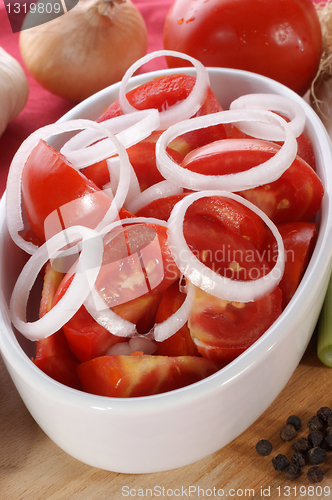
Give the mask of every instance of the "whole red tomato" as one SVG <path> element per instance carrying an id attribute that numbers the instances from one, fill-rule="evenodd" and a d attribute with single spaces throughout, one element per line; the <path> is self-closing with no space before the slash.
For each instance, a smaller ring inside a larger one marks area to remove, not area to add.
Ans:
<path id="1" fill-rule="evenodd" d="M 167 15 L 164 27 L 164 49 L 174 50 L 191 55 L 208 67 L 223 67 L 247 70 L 270 77 L 286 85 L 301 95 L 308 89 L 317 71 L 322 51 L 322 37 L 320 23 L 312 0 L 175 0 Z M 175 67 L 187 65 L 182 59 L 168 58 L 168 66 Z"/>

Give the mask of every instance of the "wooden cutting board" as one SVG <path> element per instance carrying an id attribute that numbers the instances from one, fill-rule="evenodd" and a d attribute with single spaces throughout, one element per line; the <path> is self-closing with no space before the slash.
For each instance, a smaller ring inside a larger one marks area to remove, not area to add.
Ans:
<path id="1" fill-rule="evenodd" d="M 303 423 L 299 436 L 307 435 L 306 422 L 322 406 L 332 406 L 332 369 L 323 365 L 316 356 L 316 337 L 315 334 L 303 358 L 286 387 L 275 401 L 250 428 L 223 449 L 194 464 L 178 469 L 159 473 L 139 475 L 122 474 L 100 470 L 84 464 L 69 456 L 55 445 L 38 426 L 27 411 L 14 386 L 2 361 L 0 363 L 0 500 L 117 500 L 128 498 L 198 499 L 202 498 L 289 499 L 303 499 L 332 498 L 332 451 L 328 455 L 328 459 L 322 466 L 326 476 L 321 483 L 314 485 L 308 481 L 305 471 L 297 480 L 288 480 L 282 472 L 277 472 L 272 468 L 271 458 L 279 453 L 291 454 L 290 443 L 281 442 L 279 430 L 289 415 L 298 413 Z M 271 440 L 274 448 L 270 457 L 260 457 L 255 450 L 255 443 L 262 438 Z"/>

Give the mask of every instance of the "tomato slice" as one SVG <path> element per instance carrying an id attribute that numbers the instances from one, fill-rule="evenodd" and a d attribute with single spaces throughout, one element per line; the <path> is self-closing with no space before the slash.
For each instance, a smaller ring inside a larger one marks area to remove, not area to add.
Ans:
<path id="1" fill-rule="evenodd" d="M 121 355 L 102 356 L 81 364 L 77 370 L 83 390 L 90 393 L 108 397 L 139 397 L 168 392 L 197 382 L 213 374 L 219 369 L 219 365 L 201 357 L 193 356 L 166 356 L 144 355 L 139 354 L 127 356 Z"/>
<path id="2" fill-rule="evenodd" d="M 128 101 L 136 108 L 140 110 L 154 108 L 160 111 L 166 109 L 183 100 L 189 95 L 194 85 L 196 78 L 192 76 L 184 74 L 175 74 L 171 75 L 164 75 L 139 86 L 127 93 Z M 173 149 L 177 149 L 181 154 L 185 154 L 197 147 L 207 144 L 215 140 L 226 138 L 225 127 L 221 124 L 196 131 L 189 132 L 181 136 L 182 140 L 178 142 L 178 147 L 173 146 Z M 195 116 L 199 116 L 221 111 L 222 108 L 211 88 L 209 88 L 206 100 Z M 103 112 L 97 121 L 100 122 L 122 114 L 122 112 L 118 99 Z"/>
<path id="3" fill-rule="evenodd" d="M 196 289 L 193 311 L 188 322 L 190 332 L 199 352 L 206 358 L 226 365 L 242 353 L 264 334 L 263 333 L 271 326 L 281 313 L 281 305 L 282 293 L 278 286 L 274 291 L 268 294 L 261 299 L 246 303 L 236 303 L 226 301 L 213 297 L 200 289 Z"/>
<path id="4" fill-rule="evenodd" d="M 80 224 L 92 228 L 96 226 L 110 206 L 111 202 L 108 196 L 82 174 L 71 166 L 63 156 L 41 139 L 31 153 L 24 167 L 22 178 L 22 194 L 24 206 L 30 227 L 34 234 L 42 241 L 67 227 Z"/>
<path id="5" fill-rule="evenodd" d="M 312 144 L 307 135 L 303 131 L 297 138 L 297 155 L 301 158 L 307 163 L 315 170 L 316 166 L 315 158 L 313 149 Z M 227 138 L 234 138 L 238 139 L 243 138 L 252 138 L 252 137 L 239 130 L 234 124 L 225 124 L 225 128 L 227 136 Z M 288 122 L 290 121 L 287 117 L 280 115 Z M 282 145 L 282 143 L 275 142 L 280 145 Z"/>
<path id="6" fill-rule="evenodd" d="M 135 215 L 138 217 L 151 217 L 166 221 L 169 219 L 171 212 L 178 201 L 182 200 L 186 193 L 181 193 L 183 194 L 173 195 L 156 199 L 151 202 L 137 211 Z"/>
<path id="7" fill-rule="evenodd" d="M 127 151 L 130 162 L 136 174 L 141 190 L 142 191 L 155 184 L 164 180 L 156 165 L 155 145 L 161 133 L 154 133 L 146 139 L 128 148 Z M 84 171 L 84 175 L 93 182 L 101 189 L 110 181 L 109 171 L 107 165 L 106 160 L 103 160 L 87 167 Z M 179 165 L 185 156 L 171 147 L 167 147 L 167 152 Z"/>
<path id="8" fill-rule="evenodd" d="M 277 225 L 278 229 L 283 239 L 286 259 L 284 275 L 279 285 L 282 291 L 283 296 L 282 305 L 283 309 L 287 306 L 294 294 L 302 278 L 312 253 L 316 239 L 317 224 L 312 222 L 293 222 Z M 277 257 L 277 244 L 275 238 L 269 230 L 261 252 L 272 267 Z"/>
<path id="9" fill-rule="evenodd" d="M 163 293 L 173 282 L 179 278 L 179 273 L 167 245 L 167 231 L 166 227 L 150 224 L 135 224 L 116 230 L 105 237 L 104 255 L 100 272 L 95 284 L 96 288 L 104 299 L 107 306 L 123 318 L 135 324 L 139 333 L 147 333 L 152 327 L 155 321 L 155 316 Z M 128 339 L 118 337 L 96 323 L 83 306 L 63 327 L 68 342 L 75 355 L 82 361 L 86 361 L 96 356 L 104 355 L 111 346 L 117 343 Z M 63 279 L 54 299 L 54 304 L 64 295 L 73 277 L 74 268 Z"/>
<path id="10" fill-rule="evenodd" d="M 36 354 L 34 359 L 32 359 L 35 365 L 47 375 L 57 381 L 69 387 L 80 389 L 81 387 L 76 371 L 76 370 L 80 363 L 69 347 L 62 329 L 52 335 L 45 339 L 40 340 L 36 342 Z"/>
<path id="11" fill-rule="evenodd" d="M 291 166 L 274 182 L 239 192 L 242 196 L 264 211 L 274 223 L 281 223 L 293 221 L 308 221 L 316 214 L 320 207 L 324 191 L 323 184 L 313 169 L 303 160 L 298 155 Z M 186 156 L 182 166 L 194 172 L 221 175 L 245 171 L 269 159 L 280 149 L 279 145 L 271 142 L 252 139 L 229 139 L 218 141 L 213 144 L 200 148 Z"/>
<path id="12" fill-rule="evenodd" d="M 276 287 L 273 291 L 262 298 L 249 303 L 236 303 L 214 297 L 200 289 L 196 289 L 194 303 L 188 323 L 191 336 L 200 354 L 214 361 L 226 364 L 233 360 L 253 343 L 269 328 L 282 312 L 281 305 L 282 296 L 280 288 Z M 231 279 L 247 281 L 257 279 L 269 272 L 270 268 L 266 261 L 252 243 L 233 231 L 216 221 L 197 216 L 185 221 L 184 230 L 185 237 L 194 254 L 207 266 L 219 274 Z"/>
<path id="13" fill-rule="evenodd" d="M 80 389 L 80 383 L 76 371 L 79 361 L 69 347 L 65 337 L 63 331 L 59 330 L 52 335 L 36 342 L 36 355 L 32 360 L 36 366 L 46 374 L 55 380 L 65 385 L 73 388 Z M 61 280 L 62 274 L 52 269 L 51 264 L 47 263 L 45 271 L 43 288 L 39 316 L 42 317 L 51 309 L 55 295 Z"/>
<path id="14" fill-rule="evenodd" d="M 156 342 L 157 348 L 154 355 L 173 356 L 198 355 L 198 351 L 190 335 L 190 331 L 186 324 L 170 337 L 162 342 Z M 155 321 L 156 323 L 160 323 L 164 321 L 178 310 L 185 300 L 185 294 L 180 291 L 179 282 L 175 281 L 164 293 L 156 314 Z"/>

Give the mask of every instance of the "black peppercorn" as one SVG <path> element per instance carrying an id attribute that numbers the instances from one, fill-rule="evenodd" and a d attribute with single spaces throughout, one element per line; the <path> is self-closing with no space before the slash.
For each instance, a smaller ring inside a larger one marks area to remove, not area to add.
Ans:
<path id="1" fill-rule="evenodd" d="M 310 481 L 315 483 L 320 482 L 322 481 L 324 477 L 324 473 L 322 469 L 318 466 L 314 466 L 310 468 L 309 468 L 307 473 L 307 477 Z"/>
<path id="2" fill-rule="evenodd" d="M 332 434 L 328 434 L 324 439 L 324 444 L 328 450 L 329 451 L 331 451 L 332 449 Z"/>
<path id="3" fill-rule="evenodd" d="M 323 421 L 316 415 L 308 419 L 307 426 L 310 431 L 314 431 L 318 430 L 318 431 L 322 430 L 323 426 Z"/>
<path id="4" fill-rule="evenodd" d="M 262 439 L 263 440 L 258 441 L 256 445 L 256 451 L 262 456 L 266 456 L 271 454 L 273 447 L 270 441 Z"/>
<path id="5" fill-rule="evenodd" d="M 301 468 L 297 465 L 295 464 L 291 464 L 286 468 L 285 473 L 287 478 L 290 479 L 295 479 L 300 476 L 301 472 Z"/>
<path id="6" fill-rule="evenodd" d="M 298 432 L 300 429 L 302 424 L 301 421 L 300 417 L 299 417 L 296 415 L 293 415 L 289 416 L 286 422 L 286 424 L 294 425 L 293 426 Z"/>
<path id="7" fill-rule="evenodd" d="M 322 432 L 320 431 L 313 431 L 309 433 L 308 438 L 309 441 L 312 447 L 320 446 L 322 443 L 324 439 L 324 436 Z"/>
<path id="8" fill-rule="evenodd" d="M 326 451 L 317 445 L 316 447 L 309 450 L 307 454 L 307 457 L 310 463 L 317 465 L 325 461 L 327 457 Z"/>
<path id="9" fill-rule="evenodd" d="M 294 451 L 304 454 L 306 454 L 311 447 L 310 443 L 309 443 L 308 439 L 304 438 L 300 438 L 293 441 L 291 446 Z"/>
<path id="10" fill-rule="evenodd" d="M 286 456 L 282 454 L 278 454 L 277 456 L 272 459 L 272 463 L 275 470 L 278 471 L 284 471 L 290 464 L 290 463 Z"/>
<path id="11" fill-rule="evenodd" d="M 332 425 L 328 425 L 325 430 L 324 432 L 325 436 L 329 436 L 328 435 L 332 434 Z"/>
<path id="12" fill-rule="evenodd" d="M 304 456 L 300 453 L 298 452 L 294 452 L 291 458 L 291 462 L 296 465 L 297 465 L 301 468 L 305 466 L 305 460 Z"/>
<path id="13" fill-rule="evenodd" d="M 285 424 L 287 425 L 282 426 L 279 433 L 280 437 L 283 441 L 290 441 L 294 439 L 297 435 L 297 432 L 294 426 L 290 424 Z"/>
<path id="14" fill-rule="evenodd" d="M 327 422 L 330 419 L 332 419 L 332 409 L 328 407 L 322 407 L 317 411 L 317 415 L 323 422 Z"/>

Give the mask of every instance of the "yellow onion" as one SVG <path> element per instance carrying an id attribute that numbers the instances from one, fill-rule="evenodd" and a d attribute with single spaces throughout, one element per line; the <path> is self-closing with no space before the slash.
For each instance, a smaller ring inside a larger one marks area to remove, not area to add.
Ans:
<path id="1" fill-rule="evenodd" d="M 147 29 L 142 15 L 130 0 L 81 0 L 74 8 L 65 14 L 50 21 L 36 26 L 36 20 L 31 21 L 30 12 L 26 17 L 20 36 L 19 43 L 21 54 L 25 65 L 37 82 L 52 93 L 71 100 L 81 101 L 98 91 L 121 80 L 127 69 L 138 59 L 146 54 L 148 43 Z M 25 30 L 25 25 L 34 26 Z"/>
<path id="2" fill-rule="evenodd" d="M 8 123 L 15 119 L 22 110 L 27 102 L 29 91 L 28 81 L 22 67 L 17 60 L 0 47 L 0 137 L 6 128 Z"/>

